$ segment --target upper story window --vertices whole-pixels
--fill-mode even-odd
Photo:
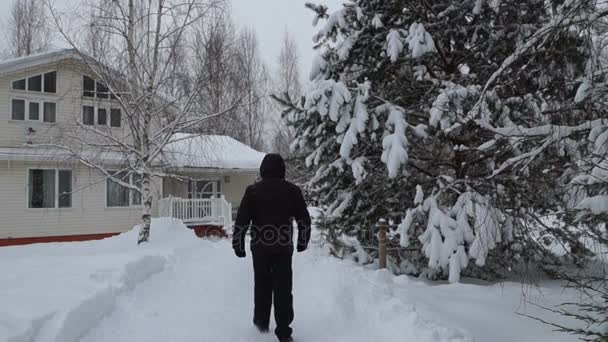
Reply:
[[[122,117],[120,108],[105,108],[100,106],[84,105],[82,108],[82,122],[84,125],[91,126],[95,125],[102,126],[108,126],[116,128],[122,127],[121,126]]]
[[[11,100],[11,119],[17,121],[41,121],[49,123],[53,123],[56,122],[56,105],[54,102],[50,102],[34,100],[29,100],[15,98]]]
[[[103,83],[95,80],[87,76],[83,76],[83,96],[86,97],[96,98],[103,99],[109,99],[107,98],[115,99],[116,97],[110,92],[108,87]]]
[[[57,71],[52,71],[54,72],[50,72],[31,76],[25,78],[12,81],[12,89],[15,90],[27,91],[41,93],[56,93],[57,89]]]

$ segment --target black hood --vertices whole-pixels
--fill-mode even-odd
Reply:
[[[285,179],[285,163],[282,157],[278,154],[271,154],[266,155],[263,160],[260,167],[260,174],[262,178],[276,178]]]

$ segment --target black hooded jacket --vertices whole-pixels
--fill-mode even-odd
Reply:
[[[251,231],[251,251],[293,252],[293,219],[298,223],[298,250],[305,250],[310,239],[311,221],[302,193],[299,187],[285,180],[285,162],[279,154],[267,154],[263,160],[260,169],[261,181],[247,187],[239,208],[234,228],[233,243],[233,248],[238,251],[245,251],[245,236],[249,227]]]

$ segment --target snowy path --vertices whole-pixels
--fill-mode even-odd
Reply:
[[[225,240],[214,242],[195,238],[192,232],[176,220],[153,220],[153,241],[135,249],[133,244],[139,232],[135,229],[116,237],[100,241],[64,244],[46,244],[0,249],[0,269],[9,270],[0,274],[0,341],[17,342],[236,342],[275,342],[273,334],[261,335],[252,327],[253,281],[251,258],[238,259],[234,256],[229,242]],[[554,342],[571,341],[573,337],[551,331],[548,327],[516,313],[526,313],[552,320],[542,310],[530,305],[522,306],[522,297],[545,306],[576,300],[554,283],[544,283],[540,290],[527,289],[518,283],[487,285],[427,283],[407,276],[395,276],[328,256],[318,246],[294,256],[295,336],[298,342],[382,342],[386,341],[447,342],[512,342]]]
[[[250,255],[245,259],[236,259],[226,241],[212,243],[206,241],[195,247],[180,251],[169,267],[163,272],[155,275],[141,284],[134,290],[119,297],[115,310],[88,333],[81,341],[87,342],[117,341],[175,342],[227,341],[268,342],[276,340],[272,334],[261,335],[251,325],[253,276]],[[381,341],[399,340],[408,341],[471,341],[467,334],[458,329],[447,328],[422,317],[412,305],[394,296],[392,277],[381,272],[370,272],[321,255],[320,250],[312,250],[294,257],[294,290],[296,318],[293,327],[297,341],[330,341],[334,342]],[[406,281],[405,277],[394,278]]]

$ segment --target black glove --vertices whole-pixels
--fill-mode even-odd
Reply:
[[[306,250],[307,249],[307,245],[305,244],[298,244],[297,246],[297,250],[298,252],[302,252]]]
[[[235,248],[234,251],[236,256],[240,258],[242,258],[246,257],[246,253],[245,250],[239,248]]]

